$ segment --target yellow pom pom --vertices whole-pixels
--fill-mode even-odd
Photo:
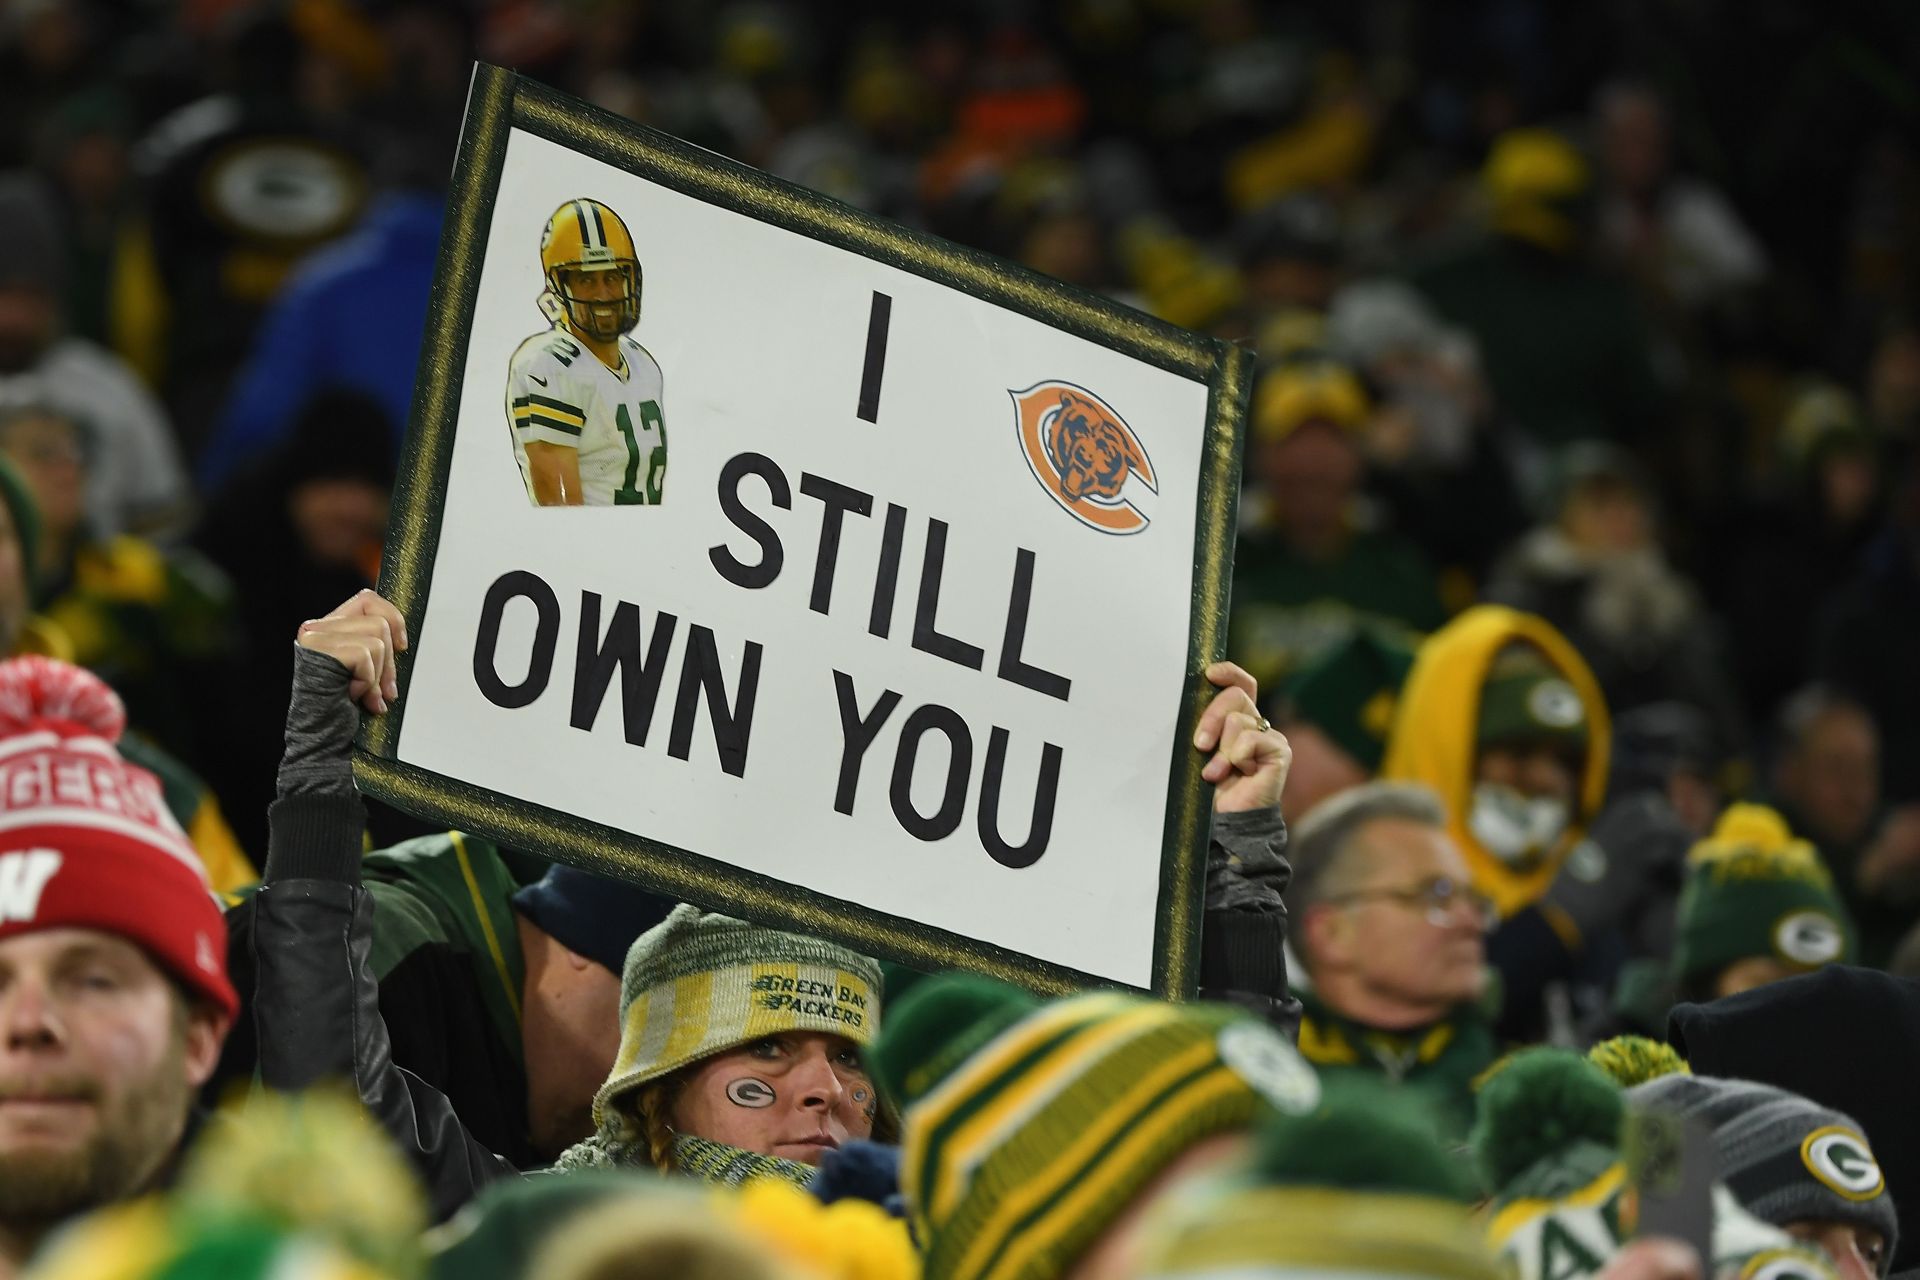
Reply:
[[[1766,851],[1781,851],[1795,843],[1792,833],[1783,816],[1772,808],[1758,804],[1738,803],[1728,807],[1716,824],[1708,843],[1719,845],[1734,845]]]
[[[1826,870],[1812,844],[1794,836],[1782,815],[1767,806],[1743,803],[1730,806],[1720,819],[1711,835],[1690,849],[1687,861],[1694,866],[1713,866],[1718,874],[1770,877],[1822,878]],[[1738,862],[1752,865],[1737,873],[1726,864]]]
[[[1588,1052],[1588,1058],[1608,1074],[1623,1090],[1670,1074],[1691,1074],[1690,1065],[1669,1045],[1639,1036],[1619,1036],[1596,1044]]]
[[[869,1202],[849,1199],[827,1207],[793,1184],[771,1178],[749,1183],[731,1198],[731,1212],[740,1225],[781,1257],[804,1268],[823,1280],[920,1280],[921,1265],[904,1224]]]

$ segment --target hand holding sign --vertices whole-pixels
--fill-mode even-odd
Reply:
[[[349,696],[374,714],[384,713],[398,696],[396,654],[408,648],[406,620],[393,605],[370,589],[361,591],[324,617],[302,623],[297,633],[297,645],[333,657],[351,672]]]
[[[1202,772],[1203,779],[1215,786],[1213,807],[1216,813],[1241,812],[1278,805],[1291,763],[1291,749],[1286,739],[1257,710],[1257,685],[1252,676],[1232,662],[1210,664],[1205,673],[1209,682],[1221,689],[1204,712],[1193,740],[1196,749],[1215,752]]]

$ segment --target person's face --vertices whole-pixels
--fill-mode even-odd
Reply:
[[[1280,530],[1290,539],[1316,544],[1338,536],[1345,526],[1347,513],[1365,465],[1356,442],[1342,428],[1326,423],[1309,421],[1281,439],[1264,444],[1259,455],[1262,477],[1272,499]]]
[[[1818,481],[1823,512],[1832,524],[1843,527],[1854,525],[1870,515],[1880,483],[1874,458],[1864,450],[1835,453],[1821,464]]]
[[[0,373],[17,373],[35,363],[53,337],[58,316],[57,306],[51,294],[42,289],[14,286],[0,286]]]
[[[389,493],[372,483],[348,478],[310,480],[298,486],[289,497],[289,515],[313,562],[325,566],[358,567],[367,548],[383,538],[388,517]]]
[[[1619,97],[1605,114],[1600,149],[1604,167],[1614,184],[1631,194],[1646,193],[1659,182],[1667,167],[1667,138],[1663,113],[1657,101],[1646,95],[1635,94]]]
[[[84,928],[61,928],[19,935],[0,941],[0,1199],[0,1222],[22,1225],[53,1222],[83,1209],[138,1193],[149,1185],[175,1151],[196,1089],[210,1077],[226,1027],[217,1015],[202,1009],[186,1010],[174,985],[137,946],[112,935]]]
[[[522,1021],[522,1041],[526,1066],[529,1136],[535,1151],[551,1157],[593,1133],[592,1100],[616,1062],[622,1029],[620,1018],[621,978],[612,971],[549,940],[546,956],[526,993]]]
[[[1487,912],[1468,891],[1471,881],[1465,861],[1451,836],[1445,830],[1407,819],[1382,818],[1363,825],[1331,873],[1339,877],[1326,901],[1310,910],[1310,947],[1316,970],[1329,965],[1344,970],[1374,992],[1405,1002],[1444,1006],[1477,999],[1485,983],[1484,935],[1490,920]],[[1456,889],[1448,906],[1438,907],[1426,892],[1443,879]]]
[[[564,273],[562,281],[569,293],[570,314],[576,326],[583,332],[594,336],[617,331],[627,293],[627,275],[622,270],[572,270]]]
[[[1818,843],[1849,844],[1865,835],[1879,802],[1879,767],[1877,734],[1869,718],[1852,708],[1836,708],[1816,718],[1805,734],[1799,749],[1782,774],[1783,790]]]
[[[1833,1221],[1812,1220],[1785,1224],[1784,1230],[1795,1239],[1810,1244],[1826,1253],[1833,1262],[1840,1280],[1876,1280],[1886,1249],[1886,1243],[1879,1233],[1863,1225]]]
[[[1601,554],[1614,554],[1639,550],[1651,542],[1652,524],[1645,504],[1631,488],[1624,485],[1605,484],[1590,486],[1570,496],[1562,514],[1562,527],[1569,540],[1581,550]]]
[[[677,1132],[763,1154],[814,1164],[847,1141],[870,1137],[878,1107],[877,1090],[861,1065],[856,1046],[846,1037],[816,1032],[790,1032],[771,1036],[703,1061],[694,1068],[673,1102],[671,1122]]]
[[[1477,760],[1476,781],[1506,786],[1531,799],[1558,799],[1572,808],[1576,796],[1578,781],[1574,765],[1562,751],[1543,744],[1532,745],[1492,746],[1482,751]]]
[[[1100,284],[1102,255],[1099,225],[1088,215],[1077,213],[1066,213],[1040,218],[1024,237],[1020,255],[1022,262],[1039,272],[1083,287],[1094,288]]]
[[[85,459],[79,429],[70,421],[51,414],[33,413],[14,418],[0,429],[0,451],[22,474],[49,532],[62,538],[78,527],[84,515]]]
[[[1715,978],[1713,998],[1722,998],[1765,986],[1807,971],[1804,967],[1790,965],[1772,956],[1750,956],[1737,961],[1723,969]]]
[[[1920,332],[1901,330],[1884,337],[1874,351],[1870,366],[1868,385],[1869,406],[1873,417],[1883,430],[1906,431],[1913,427],[1916,417],[1920,417]]]

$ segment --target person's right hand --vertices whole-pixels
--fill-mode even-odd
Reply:
[[[383,713],[398,695],[395,654],[408,648],[406,622],[397,608],[371,589],[363,589],[324,617],[303,622],[297,631],[297,645],[334,658],[350,672],[349,697],[373,714]]]

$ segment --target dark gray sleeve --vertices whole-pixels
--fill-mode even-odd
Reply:
[[[1246,812],[1215,815],[1207,865],[1201,950],[1201,997],[1249,1007],[1290,1037],[1297,1033],[1300,1005],[1288,992],[1285,951],[1287,917],[1282,895],[1292,873],[1285,856],[1287,831],[1278,807]]]
[[[351,674],[346,666],[331,657],[296,645],[292,691],[288,710],[284,752],[277,783],[279,798],[304,795],[354,795],[351,749],[359,721],[358,709],[348,696]]]
[[[483,1147],[464,1129],[446,1097],[394,1063],[370,959],[374,904],[360,880],[365,813],[353,783],[349,754],[359,715],[347,695],[349,676],[343,664],[309,650],[298,648],[277,802],[271,808],[269,846],[261,889],[254,900],[251,939],[256,979],[253,1007],[260,1079],[267,1087],[294,1092],[324,1080],[351,1081],[363,1105],[407,1156],[428,1190],[436,1222],[452,1215],[488,1182],[517,1174],[510,1162]]]

